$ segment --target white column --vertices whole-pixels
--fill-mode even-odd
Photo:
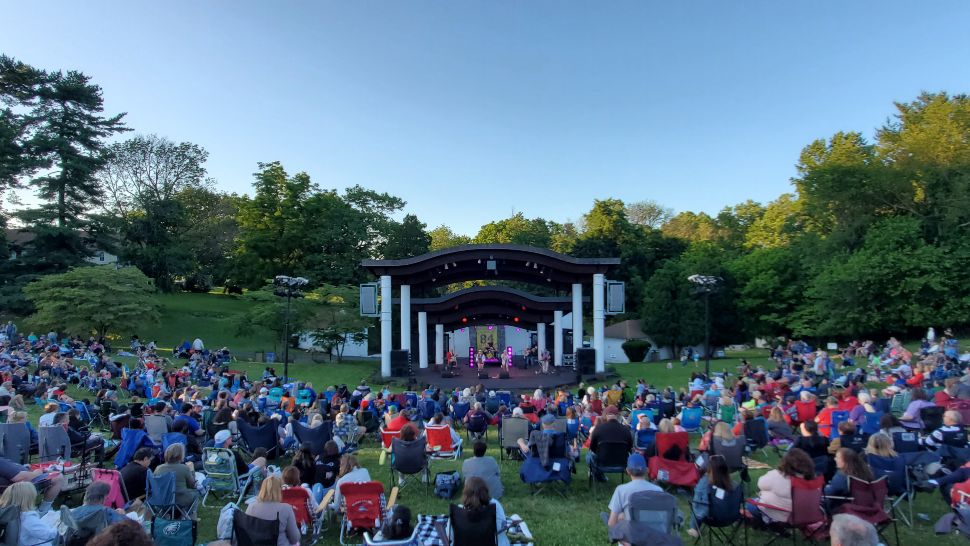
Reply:
[[[595,350],[595,370],[597,374],[605,373],[605,340],[604,336],[605,324],[605,276],[602,274],[593,274],[593,341],[592,345]]]
[[[411,347],[410,299],[410,285],[401,285],[400,290],[401,324],[401,349],[410,351]]]
[[[562,332],[563,314],[561,310],[556,310],[554,313],[554,336],[553,345],[554,349],[553,354],[553,362],[555,366],[562,366],[563,343]]]
[[[444,341],[444,324],[435,324],[435,365],[442,365],[444,362],[444,349],[443,345]]]
[[[429,361],[428,350],[427,313],[421,310],[418,314],[418,337],[419,367],[422,369],[427,369]]]
[[[583,322],[582,299],[582,283],[574,283],[572,286],[572,320],[573,352],[583,346]]]
[[[390,358],[392,347],[392,295],[391,293],[392,285],[390,276],[386,275],[380,277],[380,287],[381,309],[380,319],[381,333],[381,371],[382,377],[386,378],[391,376],[391,363]]]
[[[545,323],[537,323],[537,349],[538,353],[536,356],[537,363],[541,357],[546,350],[546,340]]]

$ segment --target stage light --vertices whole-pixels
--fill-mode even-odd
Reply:
[[[528,261],[525,263],[525,267],[529,267],[531,264],[532,263]]]
[[[445,263],[447,264],[444,264],[444,269],[447,270],[449,269],[449,264]]]
[[[468,318],[466,317],[462,317],[462,323],[466,323],[468,322]]]
[[[489,325],[488,328],[489,331],[493,330],[494,326],[493,325]]]
[[[477,262],[479,264],[481,264],[481,259],[478,259]]]
[[[520,319],[518,318],[520,317],[514,317],[513,321],[516,323],[518,323]]]
[[[537,263],[533,263],[533,269],[537,269],[538,267]]]
[[[527,310],[526,306],[523,306],[521,307],[522,311],[526,311]]]

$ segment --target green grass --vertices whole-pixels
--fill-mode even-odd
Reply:
[[[599,512],[605,511],[617,477],[591,491],[586,478],[586,464],[580,461],[566,501],[549,492],[534,498],[518,476],[519,462],[500,462],[506,493],[502,502],[508,514],[519,514],[527,523],[539,545],[574,545],[607,544],[606,531],[599,518]],[[272,350],[272,340],[267,336],[237,336],[232,326],[232,318],[245,311],[245,302],[233,297],[211,294],[180,294],[162,296],[164,311],[159,324],[132,328],[144,339],[154,339],[162,347],[170,347],[185,339],[201,337],[209,347],[228,346],[236,352]],[[312,382],[319,391],[326,385],[345,383],[351,386],[366,377],[374,387],[384,384],[378,377],[379,362],[322,363],[303,362],[290,364],[290,376]],[[672,386],[676,389],[684,388],[692,371],[704,369],[704,362],[683,367],[675,360],[670,371],[664,362],[620,364],[610,368],[632,386],[639,377],[658,387]],[[923,540],[932,540],[939,545],[964,544],[963,538],[933,535],[932,525],[947,509],[937,493],[918,495],[914,511],[929,514],[930,522],[917,520],[913,529],[900,525],[900,542],[917,543]],[[398,501],[409,506],[415,514],[446,514],[449,502],[426,493],[424,487],[411,483],[402,493]],[[364,443],[358,455],[373,477],[388,486],[389,468],[378,463],[379,450],[375,441]],[[764,351],[749,351],[711,362],[712,370],[735,372],[741,358],[748,358],[754,365],[769,364]],[[219,508],[201,510],[199,521],[199,543],[214,540]],[[258,375],[266,364],[238,361],[231,366]],[[432,473],[460,468],[460,462],[434,461],[432,465]],[[320,544],[337,544],[336,524],[331,524]],[[497,435],[490,430],[489,454],[499,459]],[[771,466],[777,465],[777,455],[757,453],[754,458]],[[749,544],[763,544],[766,540],[766,535],[750,531]],[[39,417],[40,409],[32,405],[28,407],[33,423]],[[682,510],[688,514],[687,497],[678,496]],[[87,395],[71,388],[70,395],[83,398]],[[765,471],[752,471],[753,482]],[[695,444],[700,436],[691,435]],[[749,487],[750,494],[756,486],[752,483]]]

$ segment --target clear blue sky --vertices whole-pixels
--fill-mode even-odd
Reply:
[[[222,189],[248,193],[257,161],[281,160],[290,172],[305,170],[322,186],[341,188],[357,184],[399,195],[430,228],[443,223],[470,235],[482,224],[518,211],[559,221],[578,218],[596,198],[654,199],[676,210],[714,211],[749,198],[766,202],[789,190],[799,150],[810,141],[842,129],[870,133],[892,113],[892,100],[912,100],[921,90],[970,92],[969,2],[777,2],[571,1],[555,0],[420,2],[319,1],[89,2],[47,0],[3,3],[0,51],[41,68],[80,68],[104,88],[108,112],[128,111],[127,121],[136,131],[199,143],[212,153],[207,167]]]

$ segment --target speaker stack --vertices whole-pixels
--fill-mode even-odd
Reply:
[[[390,355],[391,359],[391,375],[397,377],[407,377],[411,375],[410,356],[410,352],[407,350],[392,350]]]
[[[589,348],[580,348],[576,350],[575,363],[575,369],[577,376],[590,376],[595,374],[595,360],[596,356],[595,349]]]
[[[509,373],[506,369],[502,369],[499,374],[498,378],[501,379],[509,379]]]

